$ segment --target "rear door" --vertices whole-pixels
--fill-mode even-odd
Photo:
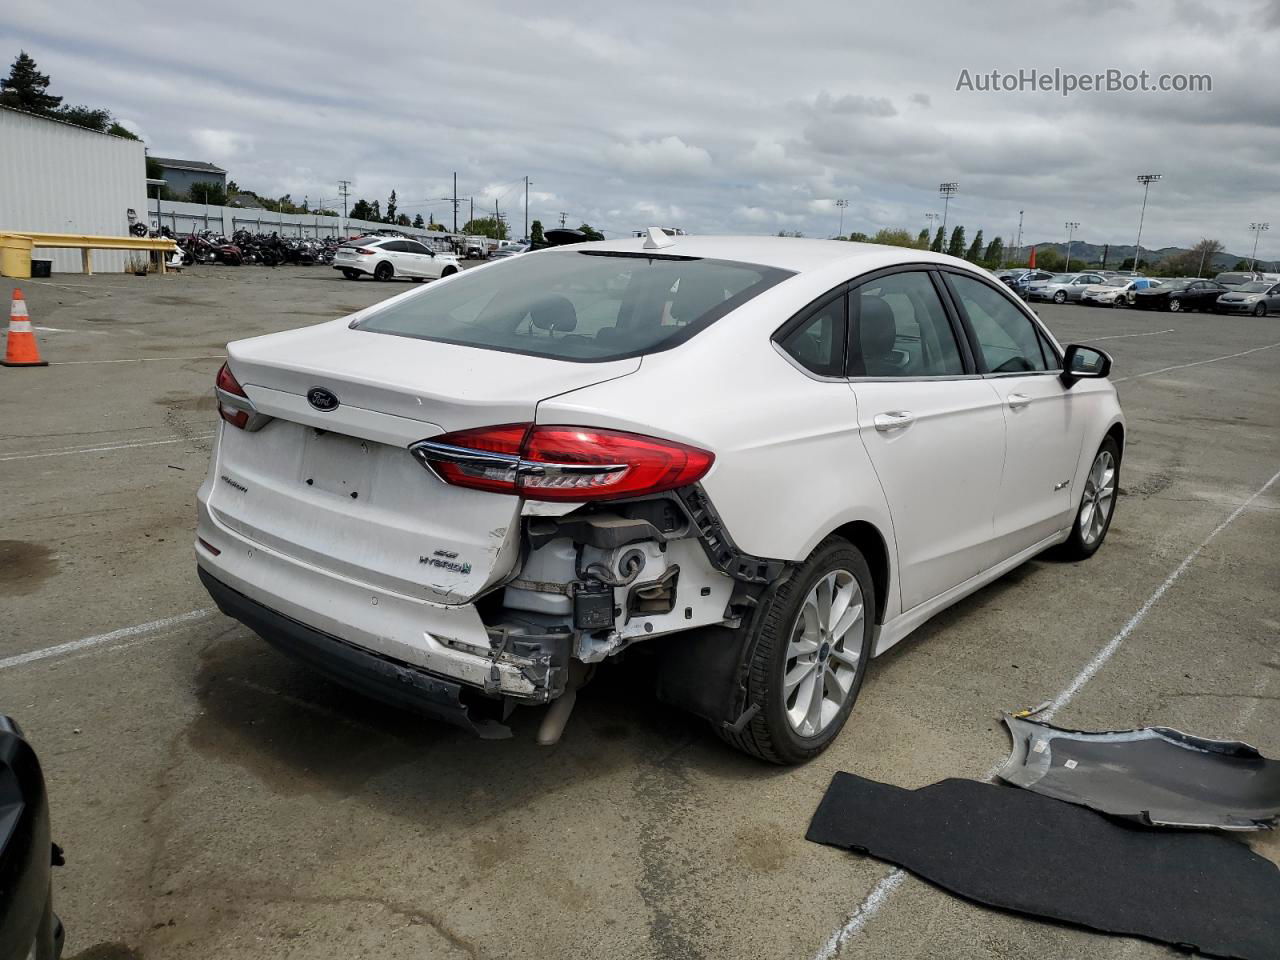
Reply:
[[[1070,522],[1073,504],[1071,485],[1080,453],[1085,421],[1083,411],[1077,411],[1070,392],[1060,379],[1061,363],[1050,341],[1030,315],[996,286],[971,274],[948,271],[943,274],[966,324],[974,358],[1002,405],[1006,439],[1003,473],[999,482],[993,522],[995,563],[1012,556],[1059,531]]]
[[[998,393],[974,369],[967,347],[947,311],[934,274],[924,267],[890,270],[851,286],[849,372],[856,397],[860,433],[889,504],[897,543],[903,610],[910,609],[965,581],[989,565],[992,519],[999,493],[1005,441],[1003,416]]]

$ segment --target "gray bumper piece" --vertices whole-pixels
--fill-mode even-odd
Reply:
[[[1061,729],[1042,722],[1006,715],[1002,717],[1012,736],[1012,753],[997,774],[1003,781],[1038,793],[1152,826],[1247,831],[1273,828],[1280,817],[1280,762],[1265,758],[1254,748],[1243,742],[1206,739],[1165,727],[1093,733]]]

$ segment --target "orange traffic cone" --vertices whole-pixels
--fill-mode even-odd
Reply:
[[[45,366],[48,364],[40,358],[38,347],[21,289],[15,288],[12,302],[5,357],[0,363],[5,366]]]

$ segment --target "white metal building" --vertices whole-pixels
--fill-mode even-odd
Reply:
[[[131,213],[144,222],[148,219],[144,143],[88,130],[72,124],[0,106],[0,231],[31,231],[121,236],[128,234]],[[79,250],[42,250],[36,247],[35,258],[52,259],[54,271],[80,272],[82,264]],[[95,251],[94,272],[122,271],[131,255],[126,251]]]

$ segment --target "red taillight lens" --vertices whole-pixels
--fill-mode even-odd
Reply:
[[[679,443],[618,431],[581,427],[512,425],[455,432],[413,446],[413,453],[449,484],[546,501],[579,501],[623,499],[670,490],[696,482],[710,469],[715,457],[708,451]]]
[[[248,401],[247,395],[230,370],[228,364],[224,362],[217,374],[215,381],[215,386],[217,390],[230,395],[243,398]],[[234,407],[219,397],[218,410],[223,420],[237,428],[244,429],[249,420],[250,414],[248,410]]]

